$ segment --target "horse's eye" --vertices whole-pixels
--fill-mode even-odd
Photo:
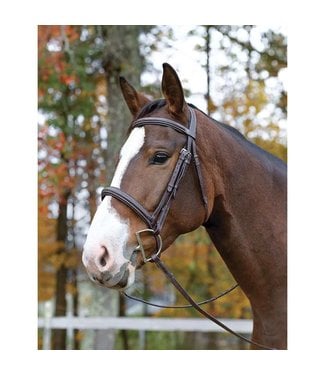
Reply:
[[[150,161],[150,164],[161,165],[165,163],[168,160],[169,156],[169,155],[163,152],[157,152],[152,158]]]

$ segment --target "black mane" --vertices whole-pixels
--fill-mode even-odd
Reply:
[[[153,112],[154,110],[159,109],[166,105],[166,100],[164,99],[157,99],[145,105],[137,115],[135,119],[136,120],[145,116]]]

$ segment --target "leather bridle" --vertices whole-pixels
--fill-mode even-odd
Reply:
[[[168,279],[190,304],[193,307],[204,316],[235,336],[249,343],[264,349],[275,349],[264,345],[260,344],[241,335],[231,329],[223,323],[201,308],[200,305],[213,301],[230,292],[238,286],[237,284],[220,295],[209,300],[197,304],[183,287],[179,283],[161,260],[159,255],[162,249],[163,243],[160,233],[165,221],[173,200],[175,197],[180,183],[186,172],[189,165],[193,161],[198,179],[199,183],[202,200],[206,211],[205,222],[208,220],[208,203],[199,160],[196,149],[196,116],[194,110],[188,106],[189,112],[189,121],[188,128],[177,122],[169,119],[154,117],[147,117],[134,120],[131,126],[131,130],[137,127],[152,125],[167,127],[171,128],[187,137],[186,143],[181,150],[173,172],[160,201],[153,213],[150,213],[146,208],[130,195],[119,188],[115,187],[109,187],[102,190],[101,197],[102,201],[106,196],[111,196],[119,201],[135,212],[146,224],[148,228],[135,232],[138,244],[134,251],[140,250],[142,254],[144,262],[153,262],[165,275]],[[142,233],[148,233],[153,235],[155,239],[156,245],[155,251],[147,258],[141,238]],[[128,297],[146,303],[146,301],[132,297],[124,293]],[[181,306],[183,308],[189,306]]]
[[[148,233],[154,236],[156,244],[156,248],[153,254],[159,255],[163,245],[160,233],[163,227],[172,202],[176,195],[180,183],[185,174],[189,164],[193,161],[198,179],[203,203],[206,211],[206,220],[207,218],[207,199],[199,160],[196,149],[196,116],[194,110],[188,106],[189,112],[189,124],[188,128],[177,122],[169,119],[154,117],[146,117],[135,120],[131,125],[131,129],[148,125],[153,127],[153,125],[167,127],[171,128],[176,131],[185,135],[187,138],[186,142],[181,150],[173,172],[159,203],[153,213],[148,212],[146,208],[130,195],[117,187],[110,187],[102,189],[101,197],[103,201],[105,196],[112,196],[124,204],[136,213],[146,224],[148,228],[143,230],[137,231],[136,234],[138,245],[136,249],[141,251],[145,263],[152,260],[152,256],[147,257],[145,253],[141,237],[144,233]]]

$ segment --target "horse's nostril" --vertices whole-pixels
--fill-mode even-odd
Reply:
[[[107,248],[104,246],[102,246],[101,249],[102,249],[102,253],[99,259],[99,262],[102,267],[105,267],[108,262],[109,255],[108,252]]]

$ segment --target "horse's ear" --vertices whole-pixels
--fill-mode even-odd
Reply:
[[[181,83],[178,76],[176,72],[168,63],[164,63],[163,66],[162,89],[163,94],[167,102],[168,108],[170,112],[174,115],[178,117],[183,117],[185,114],[185,102],[183,90]]]
[[[133,116],[135,116],[141,108],[145,105],[150,102],[150,100],[142,94],[136,91],[134,87],[123,77],[120,77],[120,85],[123,96],[129,109]]]

